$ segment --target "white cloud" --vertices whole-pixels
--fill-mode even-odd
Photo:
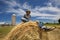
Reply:
[[[58,20],[58,18],[53,16],[54,17],[49,16],[45,17],[47,16],[41,16],[43,17],[39,17],[35,19],[47,19],[54,20]]]
[[[26,1],[22,6],[21,4],[16,2],[17,1],[3,1],[8,4],[9,8],[5,11],[8,12],[16,13],[18,15],[16,16],[21,16],[25,14],[25,11],[22,9],[31,9],[31,5],[30,7],[29,5]],[[15,6],[20,7],[18,9],[14,9],[14,7],[17,7]]]
[[[11,8],[7,11],[6,12],[10,13],[10,12],[18,14],[17,15],[17,16],[21,16],[25,14],[25,11],[24,10],[19,8],[19,9],[16,10],[16,9]]]
[[[22,7],[25,9],[31,9],[31,6],[26,2],[25,2]]]
[[[18,3],[15,1],[10,2],[8,1],[4,1],[9,4],[10,7],[8,8],[6,12],[11,12],[15,13],[19,16],[21,16],[25,14],[25,11],[22,9],[27,9],[31,10],[31,15],[32,17],[41,16],[36,19],[42,19],[43,18],[48,19],[52,19],[56,20],[60,18],[60,9],[56,7],[54,7],[53,8],[52,3],[50,3],[46,6],[48,7],[44,7],[36,6],[33,10],[30,5],[26,2],[22,5]],[[43,13],[41,13],[41,11],[45,11],[46,10],[52,11],[58,13],[55,15]],[[17,9],[12,8],[16,6],[20,7]],[[53,17],[48,17],[48,16],[52,16]],[[45,18],[45,16],[46,16],[46,17]]]
[[[13,7],[16,6],[21,7],[21,5],[15,1],[3,1],[9,5],[9,7]]]
[[[37,7],[36,10],[42,11],[47,10],[56,12],[60,12],[60,9],[56,7],[42,7],[38,9]]]
[[[47,3],[47,7],[52,7],[53,6],[52,3]]]
[[[57,16],[55,15],[47,14],[43,13],[43,14],[37,11],[33,12],[32,10],[31,15],[35,17],[36,16]]]
[[[18,15],[16,16],[21,16],[26,12],[23,10],[23,6],[19,3],[17,3],[17,2],[13,0],[14,1],[3,1],[8,4],[9,8],[5,11],[9,13],[11,12],[12,13],[16,13]],[[14,9],[14,7],[20,7],[18,9]]]
[[[48,0],[51,2],[54,4],[56,5],[54,6],[60,6],[60,0]]]
[[[53,7],[51,3],[47,5],[50,5],[46,7],[37,7],[34,9],[32,11],[31,15],[34,16],[41,16],[36,19],[45,19],[58,20],[60,17],[60,9],[56,7]],[[46,10],[50,11],[51,13],[51,11],[57,13],[55,15],[44,12],[42,14],[41,11],[46,11]],[[51,17],[48,17],[49,16]]]

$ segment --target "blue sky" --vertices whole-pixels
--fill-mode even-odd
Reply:
[[[29,9],[31,12],[31,17],[32,15],[31,20],[39,20],[43,22],[53,22],[51,23],[56,22],[57,22],[57,21],[60,17],[60,0],[0,0],[0,22],[6,22],[11,23],[11,18],[12,14],[16,14],[16,22],[19,23],[21,22],[21,18],[25,13],[26,9]]]

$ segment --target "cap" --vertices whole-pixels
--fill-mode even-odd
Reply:
[[[30,10],[26,10],[26,12],[30,12]]]

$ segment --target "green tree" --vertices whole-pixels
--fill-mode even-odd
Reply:
[[[60,19],[58,19],[58,23],[60,24]]]

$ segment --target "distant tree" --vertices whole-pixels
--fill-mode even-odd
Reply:
[[[60,19],[58,19],[58,23],[60,24]]]

